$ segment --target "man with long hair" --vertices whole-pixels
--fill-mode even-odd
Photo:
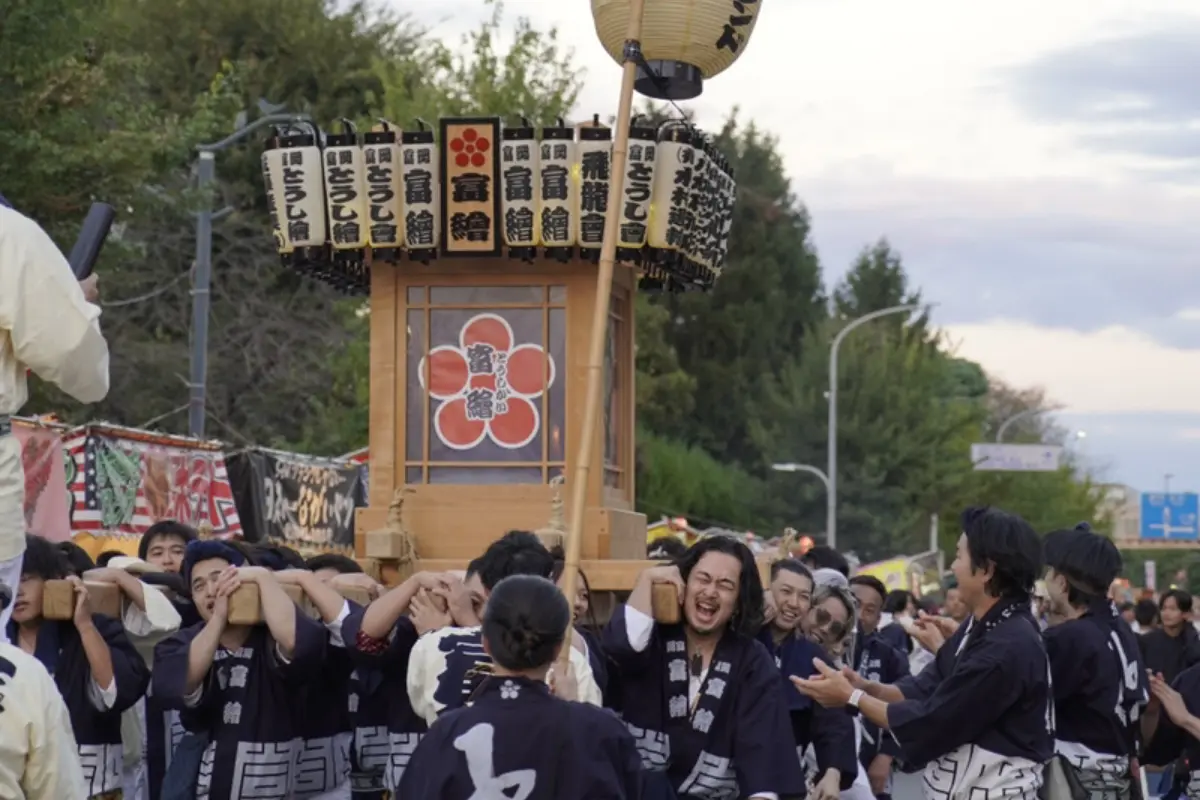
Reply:
[[[651,568],[641,574],[625,606],[616,609],[601,639],[605,649],[621,671],[623,684],[622,715],[636,741],[647,776],[642,796],[648,800],[670,798],[775,800],[804,795],[804,781],[792,738],[786,700],[772,656],[757,638],[763,624],[764,591],[753,555],[743,543],[730,537],[714,536],[696,542],[676,564]],[[655,622],[651,606],[652,588],[655,583],[674,584],[682,606],[682,621],[673,625]]]

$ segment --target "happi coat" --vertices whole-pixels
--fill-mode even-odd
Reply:
[[[841,709],[827,709],[798,691],[790,680],[791,675],[806,678],[815,673],[813,658],[819,658],[832,666],[833,661],[820,646],[795,632],[776,644],[769,625],[761,630],[758,638],[771,656],[778,671],[797,754],[803,769],[808,770],[808,760],[804,755],[810,747],[817,767],[816,774],[805,774],[806,783],[816,780],[829,768],[840,770],[842,790],[851,787],[857,773],[855,725],[851,717]]]
[[[877,631],[856,637],[852,653],[851,666],[864,679],[884,684],[893,684],[910,675],[908,655],[897,648]],[[860,738],[858,752],[860,764],[867,769],[877,755],[899,756],[899,747],[890,735],[861,715],[857,715],[856,720]]]
[[[1043,765],[1053,754],[1053,709],[1049,663],[1039,629],[1027,600],[1002,599],[981,619],[969,618],[940,649],[935,659],[918,674],[896,682],[906,700],[888,705],[888,723],[903,760],[910,770],[923,765],[925,797],[940,800],[1035,800],[1043,781]]]
[[[99,687],[93,678],[80,635],[73,622],[44,620],[39,627],[34,655],[53,677],[68,709],[90,797],[123,789],[123,752],[121,726],[121,714],[135,705],[146,690],[151,674],[118,621],[101,614],[93,614],[93,624],[110,649],[114,679],[111,687]],[[17,624],[10,621],[8,633],[10,639],[16,642]]]
[[[203,629],[203,623],[180,631],[157,645],[153,678],[153,694],[165,705],[179,710],[183,728],[208,737],[196,780],[196,800],[286,800],[292,797],[300,777],[310,770],[325,767],[300,758],[306,754],[302,745],[303,718],[307,710],[301,700],[308,684],[319,678],[327,651],[327,633],[324,626],[297,611],[295,648],[290,660],[283,658],[266,625],[253,626],[242,646],[234,651],[219,646],[210,669],[197,693],[185,694],[188,652],[192,641]]]
[[[355,665],[351,680],[349,703],[354,730],[354,742],[352,750],[352,780],[357,792],[366,797],[383,789],[395,792],[414,752],[427,728],[425,720],[415,713],[409,699],[407,678],[411,653],[419,637],[410,617],[400,617],[386,642],[377,642],[362,634],[361,625],[365,609],[360,608],[352,611],[342,625],[342,634]]]
[[[1130,758],[1135,753],[1141,709],[1149,700],[1149,688],[1136,637],[1110,600],[1095,603],[1081,617],[1046,628],[1043,635],[1052,670],[1055,711],[1055,750],[1076,770],[1083,788],[1096,800],[1129,796],[1131,779]]]
[[[412,649],[408,668],[407,687],[412,708],[427,724],[431,724],[445,711],[463,706],[474,691],[491,672],[492,661],[483,650],[481,627],[449,627],[421,636]],[[588,657],[571,646],[569,663],[577,684],[579,701],[596,705],[602,705],[602,696],[594,678]]]
[[[632,737],[613,712],[584,703],[570,702],[552,696],[544,682],[517,677],[492,676],[483,681],[468,707],[446,712],[430,728],[417,749],[402,779],[398,799],[436,798],[444,800],[633,800],[640,797],[641,763]]]
[[[622,717],[634,737],[645,770],[654,774],[654,786],[667,786],[678,797],[699,800],[732,800],[736,798],[792,796],[804,793],[804,776],[796,753],[783,689],[775,662],[760,641],[728,631],[719,642],[708,669],[701,676],[690,676],[684,625],[660,625],[647,615],[627,605],[617,608],[602,635],[602,644],[621,672],[623,687]],[[665,796],[660,787],[656,796]]]

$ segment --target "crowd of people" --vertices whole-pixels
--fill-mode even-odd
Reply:
[[[990,507],[965,511],[949,589],[938,614],[868,575],[851,575],[845,558],[825,546],[773,562],[765,585],[751,550],[733,537],[715,536],[663,553],[603,625],[596,625],[585,582],[569,601],[559,589],[564,559],[532,533],[512,530],[495,541],[461,573],[417,573],[386,591],[349,558],[327,554],[305,559],[287,547],[203,538],[179,522],[159,522],[144,534],[137,559],[109,552],[95,562],[77,546],[27,536],[20,583],[6,598],[8,645],[0,645],[0,676],[13,663],[27,676],[20,690],[0,685],[0,794],[30,800],[249,800],[253,798],[442,798],[449,800],[632,798],[684,800],[889,799],[894,770],[922,771],[928,798],[1116,799],[1140,795],[1142,770],[1156,764],[1155,795],[1200,791],[1200,762],[1191,760],[1200,740],[1200,650],[1186,593],[1164,594],[1153,628],[1136,635],[1108,594],[1122,562],[1113,542],[1083,526],[1039,536],[1022,518]],[[45,618],[45,582],[70,580],[77,601],[70,621]],[[126,601],[121,620],[92,612],[88,586],[96,581],[115,583]],[[263,622],[251,625],[230,622],[230,597],[246,584],[257,587]],[[682,608],[677,622],[657,619],[653,597],[658,584],[672,586]],[[316,615],[305,613],[283,587],[300,586]],[[346,600],[345,586],[367,591],[365,606]]]

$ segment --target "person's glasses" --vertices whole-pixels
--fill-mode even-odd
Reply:
[[[818,626],[827,631],[832,638],[839,639],[845,635],[846,631],[846,624],[838,620],[834,619],[832,614],[824,608],[816,608],[815,615]]]

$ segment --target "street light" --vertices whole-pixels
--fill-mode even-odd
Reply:
[[[1029,408],[1015,414],[1004,420],[998,428],[996,434],[995,439],[996,443],[1002,443],[1005,434],[1012,425],[1017,422],[1026,418],[1040,414],[1051,409],[1033,408]]]
[[[309,115],[279,113],[280,106],[271,106],[272,113],[268,113],[247,125],[243,124],[238,130],[218,142],[198,145],[197,185],[202,194],[204,204],[196,216],[196,250],[192,294],[192,342],[189,382],[189,436],[203,439],[205,426],[208,322],[210,306],[210,290],[212,266],[212,221],[222,213],[213,214],[210,200],[204,193],[215,177],[215,157],[216,153],[238,143],[254,132],[268,125],[311,121]],[[260,109],[265,107],[260,100]]]
[[[837,452],[837,440],[838,354],[841,343],[850,332],[864,324],[884,316],[912,312],[928,306],[916,304],[906,304],[886,308],[869,313],[852,321],[839,331],[832,342],[829,369],[829,392],[827,457],[828,461],[825,473],[827,480],[827,510],[826,533],[828,546],[836,549]]]
[[[816,466],[805,464],[792,463],[778,463],[771,465],[774,471],[791,473],[800,472],[806,472],[815,476],[819,479],[828,491],[830,486],[830,482],[827,474]]]

